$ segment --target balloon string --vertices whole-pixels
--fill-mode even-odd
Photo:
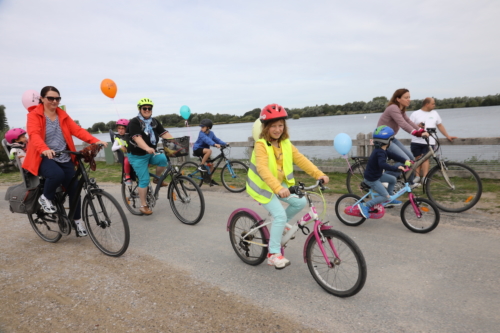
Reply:
[[[351,173],[352,174],[354,174],[352,170],[351,166],[348,160],[348,156],[346,155],[342,155],[342,158],[343,156],[346,160],[348,166]]]
[[[120,116],[117,109],[114,98],[111,100],[113,101],[113,105],[117,114],[118,118],[120,118]]]

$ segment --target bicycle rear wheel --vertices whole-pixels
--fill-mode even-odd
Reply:
[[[191,178],[200,187],[202,186],[203,182],[203,177],[202,173],[198,170],[198,166],[200,166],[196,163],[191,161],[187,161],[181,165],[179,169],[179,173],[184,176]],[[185,186],[190,190],[194,190],[195,188],[194,187],[190,187],[190,184],[186,183]]]
[[[410,200],[406,201],[402,206],[400,215],[403,223],[407,228],[413,232],[418,233],[427,233],[433,230],[438,226],[440,219],[440,214],[438,209],[434,203],[427,199],[423,198],[414,198],[414,202],[421,215],[419,218],[411,204]]]
[[[58,218],[57,214],[51,214],[45,213],[40,206],[39,209],[33,214],[27,214],[30,223],[35,232],[39,237],[45,241],[53,243],[57,242],[61,239],[62,235],[58,231],[59,229],[57,225]]]
[[[265,237],[262,228],[255,230],[252,234],[245,236],[258,222],[252,215],[247,212],[239,212],[233,216],[229,226],[229,235],[231,244],[234,250],[240,259],[247,264],[252,265],[259,265],[266,259],[268,252],[268,246],[267,248],[268,241]]]
[[[355,242],[342,232],[335,230],[325,230],[321,231],[326,241],[322,243],[328,256],[331,268],[326,262],[315,237],[311,237],[307,245],[306,254],[307,264],[311,274],[319,285],[329,293],[338,297],[349,297],[358,293],[363,287],[365,283],[367,275],[367,268],[364,256]],[[339,256],[340,257],[336,257],[330,245],[331,241]]]
[[[350,215],[346,213],[346,208],[351,207],[358,201],[362,198],[354,194],[345,194],[338,199],[335,205],[335,211],[337,216],[340,221],[346,225],[351,226],[357,226],[362,224],[367,219],[362,216]]]
[[[463,212],[473,207],[479,200],[482,194],[482,183],[480,178],[474,170],[464,164],[452,162],[444,162],[446,169],[444,173],[438,165],[432,168],[428,174],[425,185],[427,195],[436,205],[440,209],[447,212]]]
[[[203,193],[193,179],[183,176],[173,176],[170,184],[168,188],[168,196],[171,208],[174,214],[182,223],[192,225],[198,223],[203,217],[205,209],[205,205]]]
[[[347,172],[346,184],[347,190],[350,194],[355,194],[361,197],[367,193],[361,189],[360,185],[364,178],[364,172],[366,168],[367,162],[363,161],[355,164],[351,166],[352,172],[349,169]]]
[[[134,215],[144,215],[140,210],[141,202],[139,197],[138,188],[138,183],[137,179],[133,181],[131,186],[127,185],[123,181],[121,188],[122,199],[123,199],[125,206],[128,210],[128,211]]]
[[[127,219],[123,210],[115,198],[110,194],[101,190],[97,190],[85,196],[82,207],[82,213],[90,238],[98,249],[105,254],[109,256],[116,257],[120,256],[125,253],[129,245],[130,237],[130,232]],[[95,198],[89,199],[90,194]]]
[[[221,171],[221,179],[224,186],[228,191],[235,193],[243,192],[246,188],[246,182],[248,170],[248,166],[243,163],[239,161],[230,161],[228,168],[228,164],[224,165]]]

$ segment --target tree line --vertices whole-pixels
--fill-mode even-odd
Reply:
[[[380,113],[384,111],[388,102],[388,98],[384,96],[374,97],[370,102],[358,101],[352,102],[341,105],[328,104],[312,106],[308,106],[301,108],[285,108],[291,118],[298,119],[302,117],[313,117],[342,115],[360,113]],[[436,109],[445,109],[500,105],[500,94],[477,97],[467,97],[469,96],[440,99],[434,97],[436,104]],[[246,112],[241,116],[227,114],[197,113],[192,113],[188,120],[189,124],[197,126],[201,120],[206,118],[210,119],[216,124],[231,123],[252,122],[259,117],[261,110],[259,107]],[[163,115],[155,115],[155,118],[159,120],[164,127],[185,127],[185,120],[178,114],[167,114]],[[115,130],[116,124],[116,120],[106,122],[98,122],[86,129],[93,133],[110,131],[110,129]],[[3,135],[9,128],[4,105],[0,105],[0,135]],[[420,109],[423,99],[413,99],[410,104],[409,111]],[[79,124],[79,120],[74,121]]]

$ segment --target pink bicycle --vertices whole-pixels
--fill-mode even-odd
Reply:
[[[306,196],[310,208],[309,213],[306,214],[292,226],[287,224],[281,242],[283,255],[288,242],[295,237],[295,233],[300,229],[307,238],[304,245],[303,258],[316,282],[329,293],[339,297],[349,297],[358,293],[364,286],[367,275],[367,269],[364,257],[360,249],[354,241],[342,232],[332,229],[328,222],[322,222],[309,192],[318,187],[320,188],[319,195],[323,198],[322,190],[326,189],[319,180],[314,186],[306,187],[301,183],[290,188],[290,192],[302,197]],[[242,261],[250,265],[259,265],[267,258],[270,233],[268,227],[272,222],[261,218],[256,212],[246,208],[239,208],[232,212],[228,220],[227,229],[233,249]],[[314,223],[312,233],[306,225]]]

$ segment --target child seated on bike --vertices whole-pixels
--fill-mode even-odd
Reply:
[[[270,104],[261,110],[260,117],[263,126],[259,138],[255,144],[248,173],[246,188],[248,194],[262,205],[274,217],[270,232],[268,264],[278,269],[283,269],[291,263],[281,253],[281,239],[286,223],[305,207],[307,202],[305,197],[300,198],[296,195],[290,195],[289,187],[294,185],[293,164],[297,165],[315,179],[323,179],[325,184],[329,181],[328,177],[303,155],[297,149],[290,141],[286,123],[287,113],[283,107],[277,104]],[[290,204],[286,209],[281,205],[280,200]]]
[[[203,157],[198,170],[202,172],[207,172],[205,162],[210,158],[212,151],[209,146],[214,146],[219,148],[223,145],[227,145],[225,142],[217,138],[212,130],[213,122],[209,119],[203,119],[200,124],[201,129],[197,140],[194,144],[193,149],[193,156]],[[219,185],[212,178],[211,185]],[[213,171],[213,166],[210,170],[211,174]]]
[[[405,170],[403,165],[394,166],[387,163],[387,159],[390,158],[398,162],[405,164],[411,163],[402,157],[392,153],[387,150],[394,138],[394,131],[389,127],[385,125],[381,125],[375,129],[373,136],[373,142],[375,147],[368,161],[364,174],[364,183],[366,184],[379,195],[373,199],[367,202],[358,204],[358,207],[362,216],[368,219],[370,215],[370,208],[376,205],[390,200],[390,193],[392,194],[397,180],[395,176],[385,173],[384,170],[393,171]],[[392,206],[401,205],[401,201],[393,200],[388,203]],[[382,182],[388,182],[388,189],[383,186]]]
[[[6,131],[5,138],[10,148],[10,152],[9,159],[14,160],[16,155],[18,156],[20,163],[19,167],[20,169],[25,159],[28,140],[26,136],[26,131],[20,128],[16,128]]]
[[[115,136],[114,141],[112,148],[113,153],[114,151],[121,150],[124,155],[123,166],[125,174],[125,181],[126,185],[131,186],[132,182],[130,176],[131,169],[130,168],[130,164],[127,155],[127,147],[128,145],[126,139],[125,140],[126,129],[130,121],[126,119],[120,119],[116,122],[116,126],[118,134]]]

